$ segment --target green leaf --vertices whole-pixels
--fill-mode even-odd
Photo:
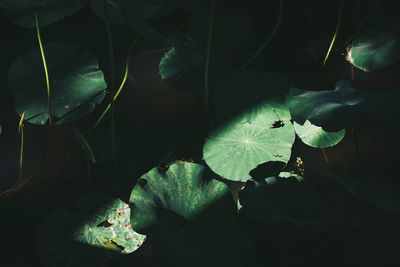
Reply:
[[[52,115],[59,119],[55,124],[62,124],[77,121],[94,110],[96,104],[98,104],[104,99],[106,84],[104,80],[103,72],[100,69],[96,56],[91,52],[76,44],[68,43],[52,43],[44,47],[49,75],[50,81],[50,91],[52,106]],[[24,54],[20,55],[14,63],[10,66],[8,76],[8,86],[13,91],[16,96],[15,105],[16,110],[19,115],[26,111],[26,121],[35,124],[41,125],[45,124],[48,118],[48,107],[45,77],[41,55],[39,49],[34,49]]]
[[[251,107],[229,120],[221,123],[215,123],[215,128],[211,130],[203,148],[203,155],[207,164],[215,173],[229,180],[245,182],[251,178],[249,173],[261,164],[274,161],[287,163],[290,158],[292,145],[295,139],[295,135],[293,127],[290,121],[290,114],[288,109],[280,98],[276,98],[263,101]]]
[[[296,133],[303,142],[304,143],[312,147],[319,148],[325,148],[333,146],[339,143],[343,139],[345,134],[345,130],[343,129],[339,131],[335,132],[329,132],[325,131],[320,127],[316,126],[312,124],[307,120],[303,125],[297,124],[299,123],[294,122],[294,129]]]
[[[222,11],[216,13],[212,39],[213,47],[225,49],[239,47],[254,39],[255,35],[254,24],[252,20],[247,16],[241,13],[234,11]],[[206,44],[208,27],[209,16],[208,12],[199,12],[187,26],[188,38],[193,44],[195,46],[199,48],[204,48]]]
[[[330,176],[358,199],[364,201],[368,201],[374,203],[377,207],[386,212],[395,214],[400,212],[400,186],[392,183],[388,181],[386,177],[363,177],[363,179],[355,179],[349,176],[343,169],[339,168],[334,168],[329,171]]]
[[[351,81],[344,81],[337,81],[335,90],[308,91],[295,88],[291,88],[286,97],[286,103],[289,107],[293,120],[302,125],[308,120],[314,125],[321,127],[326,131],[334,132],[339,131],[347,127],[356,117],[362,113],[368,113],[378,120],[385,120],[389,121],[398,116],[399,112],[397,101],[400,95],[400,91],[396,90],[382,93],[373,93],[362,91],[353,87]]]
[[[95,158],[92,148],[89,142],[84,135],[79,132],[80,131],[74,128],[74,130],[73,128],[74,134],[78,141],[85,154],[92,164],[95,164],[96,161]]]
[[[349,214],[347,214],[343,207],[321,194],[314,190],[312,186],[306,180],[301,177],[285,173],[276,177],[269,177],[261,181],[255,181],[251,180],[247,183],[245,188],[239,192],[239,199],[242,206],[242,212],[248,216],[265,224],[269,225],[287,221],[296,224],[301,230],[311,233],[318,233],[332,230],[345,224]]]
[[[0,6],[5,7],[4,14],[14,23],[24,27],[35,28],[35,20],[34,13],[36,12],[38,15],[38,19],[40,27],[42,27],[51,24],[74,14],[85,6],[87,1],[85,0],[44,0],[40,1],[36,0],[20,0],[16,1],[2,0],[0,2]]]
[[[133,231],[130,222],[130,209],[127,204],[118,199],[113,199],[101,193],[91,192],[82,195],[76,200],[71,208],[67,209],[59,209],[45,219],[39,227],[36,235],[37,245],[37,252],[42,262],[45,266],[95,266],[86,264],[93,264],[94,259],[98,266],[121,254],[129,254],[136,250],[145,240],[145,236],[139,234]]]
[[[398,18],[385,15],[376,15],[371,18],[369,23],[361,34],[353,41],[348,49],[348,51],[346,59],[354,66],[364,71],[369,72],[389,67],[400,60],[400,32],[399,30],[400,22]]]
[[[195,262],[200,265],[216,261],[229,261],[227,253],[238,252],[243,243],[236,241],[240,229],[235,225],[234,217],[236,213],[236,206],[229,191],[228,186],[221,182],[208,177],[203,166],[194,163],[182,162],[173,163],[167,170],[158,167],[154,168],[140,178],[137,184],[132,190],[129,201],[132,206],[131,224],[135,231],[146,233],[154,249],[154,253],[159,253],[176,264],[181,263],[186,265]]]

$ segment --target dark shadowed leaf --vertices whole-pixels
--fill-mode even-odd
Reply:
[[[4,13],[12,22],[21,26],[31,28],[35,27],[35,20],[34,13],[36,12],[38,15],[39,26],[42,27],[51,24],[74,14],[79,10],[84,7],[87,1],[85,0],[45,0],[41,1],[35,0],[17,0],[19,1],[2,0],[0,2],[0,6],[5,7]]]
[[[382,93],[371,93],[360,90],[353,87],[351,81],[337,81],[335,90],[309,91],[295,88],[291,88],[286,97],[286,103],[290,110],[291,115],[294,121],[302,125],[308,120],[314,125],[321,127],[327,131],[339,131],[345,128],[361,113],[367,113],[379,120],[385,120],[389,121],[398,116],[399,112],[398,106],[396,102],[400,95],[400,90],[395,90]]]
[[[250,180],[242,191],[239,191],[239,199],[242,206],[242,210],[248,216],[264,223],[268,225],[288,221],[292,222],[305,232],[316,233],[332,230],[342,227],[346,220],[346,214],[344,208],[340,206],[322,194],[318,193],[304,178],[286,173],[279,177],[270,177],[260,181],[256,181]]]
[[[52,43],[44,47],[47,63],[50,81],[50,90],[52,106],[52,115],[59,119],[55,124],[61,124],[75,121],[83,117],[95,109],[95,105],[100,103],[104,99],[106,84],[104,80],[103,72],[100,70],[96,56],[91,52],[76,44],[68,43]],[[19,115],[26,111],[25,119],[29,122],[35,124],[41,125],[45,124],[48,118],[48,110],[47,93],[45,75],[41,55],[39,49],[34,49],[24,54],[20,55],[14,63],[10,66],[8,76],[8,86],[13,91],[16,96],[15,105],[16,110]]]
[[[329,174],[334,180],[340,184],[347,190],[351,193],[358,199],[364,201],[368,201],[374,203],[377,207],[386,212],[395,214],[400,212],[400,187],[398,184],[396,185],[386,180],[386,177],[365,177],[362,179],[355,179],[349,176],[343,169],[339,168],[335,168],[330,170]]]
[[[79,132],[80,131],[74,128],[73,130],[76,137],[80,145],[86,156],[90,161],[93,165],[96,162],[95,157],[92,148],[89,142],[84,135]]]

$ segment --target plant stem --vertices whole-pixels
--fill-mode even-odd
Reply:
[[[18,133],[21,133],[21,143],[20,152],[19,169],[19,175],[17,184],[21,182],[22,182],[22,174],[23,160],[23,156],[24,138],[23,125],[23,121],[25,116],[25,112],[24,112],[21,117],[18,128]]]
[[[328,157],[324,148],[321,148],[321,150],[323,154],[325,160],[328,166],[330,166],[330,164],[328,158]]]
[[[124,75],[123,80],[117,92],[114,96],[111,103],[109,104],[100,116],[96,122],[94,126],[94,127],[98,126],[98,125],[106,114],[112,105],[113,102],[115,102],[123,88],[126,82],[129,72],[129,68],[131,56],[133,49],[136,43],[138,38],[136,37],[132,43],[129,49],[128,54],[125,70],[125,74]]]
[[[279,11],[278,19],[275,26],[272,31],[268,38],[264,43],[256,52],[247,62],[242,65],[241,69],[245,69],[262,51],[266,48],[276,33],[281,23],[282,19],[283,10],[284,0],[280,0],[280,4]]]
[[[209,68],[210,57],[211,53],[212,39],[213,28],[214,24],[215,14],[215,6],[216,0],[210,0],[210,10],[208,28],[207,42],[206,49],[205,67],[204,74],[204,105],[206,113],[208,113],[208,104],[209,90],[208,86]]]
[[[39,25],[37,14],[38,13],[34,13],[35,19],[37,36],[41,53],[43,63],[45,72],[46,82],[47,90],[48,106],[49,120],[49,124],[52,125],[51,105],[50,87],[49,78],[46,60],[44,51],[41,39]]]
[[[341,0],[340,7],[339,6],[338,21],[336,27],[335,32],[329,47],[326,55],[323,62],[322,66],[325,66],[327,60],[331,52],[333,45],[335,41],[340,28],[341,23],[342,19],[343,8],[344,4],[344,0]]]
[[[110,87],[109,91],[113,96],[115,92],[115,72],[114,51],[111,28],[110,23],[108,19],[108,7],[107,0],[105,0],[104,5],[106,16],[105,25],[108,43],[109,52],[110,68]],[[112,156],[114,175],[114,181],[117,183],[118,176],[116,175],[117,167],[116,145],[115,126],[115,110],[114,101],[111,101],[111,118],[110,122],[111,130],[112,152]]]

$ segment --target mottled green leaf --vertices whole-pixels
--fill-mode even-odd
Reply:
[[[351,44],[348,49],[347,60],[356,67],[362,70],[369,72],[389,67],[400,60],[400,30],[399,32],[400,21],[397,17],[393,17],[386,15],[378,15],[371,17],[368,24],[363,31]]]
[[[92,192],[81,195],[70,208],[57,210],[43,221],[37,232],[37,252],[42,262],[45,266],[86,266],[95,266],[90,264],[94,264],[93,259],[99,265],[109,261],[112,258],[124,254],[133,253],[144,241],[146,237],[133,231],[130,222],[130,209],[127,204],[118,199],[113,199],[101,193]]]
[[[61,124],[76,121],[94,110],[96,104],[100,103],[104,98],[106,85],[104,78],[103,73],[100,69],[96,56],[91,52],[76,44],[68,43],[53,43],[44,46],[50,82],[50,89],[52,108],[52,115],[59,119],[55,124]],[[35,124],[41,125],[45,124],[48,118],[48,107],[45,75],[41,55],[39,49],[35,49],[19,56],[15,62],[10,66],[8,76],[8,87],[16,94],[15,105],[16,110],[19,115],[26,111],[26,121]]]
[[[294,130],[290,120],[290,114],[288,109],[280,98],[265,100],[245,110],[240,114],[227,121],[220,123],[215,123],[215,128],[211,130],[203,148],[203,156],[208,166],[217,174],[227,179],[237,181],[246,181],[251,178],[250,172],[261,164],[272,161],[287,163],[291,154],[291,148],[295,138]]]
[[[386,212],[395,214],[400,212],[400,186],[391,182],[387,180],[387,177],[363,177],[363,179],[355,179],[349,176],[343,169],[339,168],[334,168],[329,171],[330,176],[358,199],[364,201],[368,201],[373,203],[382,210]]]
[[[21,0],[15,1],[3,0],[0,2],[0,6],[5,7],[4,14],[14,23],[24,27],[35,28],[35,20],[34,13],[36,12],[38,16],[39,25],[42,27],[51,24],[74,14],[79,10],[84,7],[87,1],[85,0]]]
[[[215,17],[215,21],[213,25],[213,29],[212,44],[217,48],[222,48],[222,49],[239,47],[244,45],[255,37],[254,23],[249,17],[241,13],[234,11],[222,11],[220,12],[216,12]],[[187,27],[188,35],[189,40],[197,47],[204,48],[206,44],[207,36],[208,32],[209,14],[208,10],[203,12],[199,12],[192,20]]]
[[[303,178],[286,173],[279,177],[269,177],[261,181],[250,180],[242,191],[239,191],[239,199],[242,206],[242,212],[254,219],[269,225],[287,221],[292,222],[298,226],[301,230],[312,233],[322,232],[335,229],[344,225],[348,217],[343,207],[339,205],[332,200],[314,190],[312,186]]]
[[[137,184],[133,189],[129,201],[132,205],[131,223],[134,230],[139,232],[146,233],[153,246],[154,252],[164,259],[168,259],[168,264],[181,264],[187,266],[194,262],[202,266],[209,264],[221,262],[231,262],[228,256],[232,253],[238,253],[246,242],[240,239],[240,229],[235,222],[236,206],[229,191],[228,186],[221,182],[207,177],[204,167],[194,163],[178,162],[171,165],[167,170],[158,167],[154,168],[140,178]]]
[[[302,125],[308,120],[314,125],[321,127],[327,131],[339,131],[347,127],[356,117],[362,113],[367,113],[380,120],[385,120],[389,121],[397,117],[399,113],[399,109],[397,104],[397,100],[400,96],[400,90],[395,90],[387,92],[373,93],[367,92],[354,88],[351,82],[343,80],[336,83],[336,88],[333,90],[309,91],[295,88],[291,88],[286,97],[286,103],[290,110],[291,115],[294,121]]]
[[[345,134],[345,130],[343,129],[339,131],[335,132],[329,132],[325,131],[320,127],[316,126],[312,124],[307,120],[303,125],[297,124],[299,123],[294,122],[294,129],[296,133],[303,142],[304,143],[312,147],[319,148],[325,148],[333,146],[339,143],[343,139]]]

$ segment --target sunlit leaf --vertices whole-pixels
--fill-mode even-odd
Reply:
[[[102,264],[119,255],[131,253],[137,249],[145,240],[145,236],[139,234],[133,231],[130,222],[130,208],[127,204],[118,199],[113,199],[101,193],[92,192],[81,195],[70,208],[57,210],[43,221],[37,232],[37,252],[43,264],[47,266],[86,266],[83,264],[93,264],[93,258],[97,264]]]
[[[312,147],[319,148],[325,148],[333,146],[339,143],[343,139],[345,134],[345,130],[343,129],[339,131],[335,132],[329,132],[325,131],[320,127],[316,126],[312,124],[307,120],[303,125],[297,124],[299,123],[294,122],[294,129],[296,133],[303,142],[304,143]]]

